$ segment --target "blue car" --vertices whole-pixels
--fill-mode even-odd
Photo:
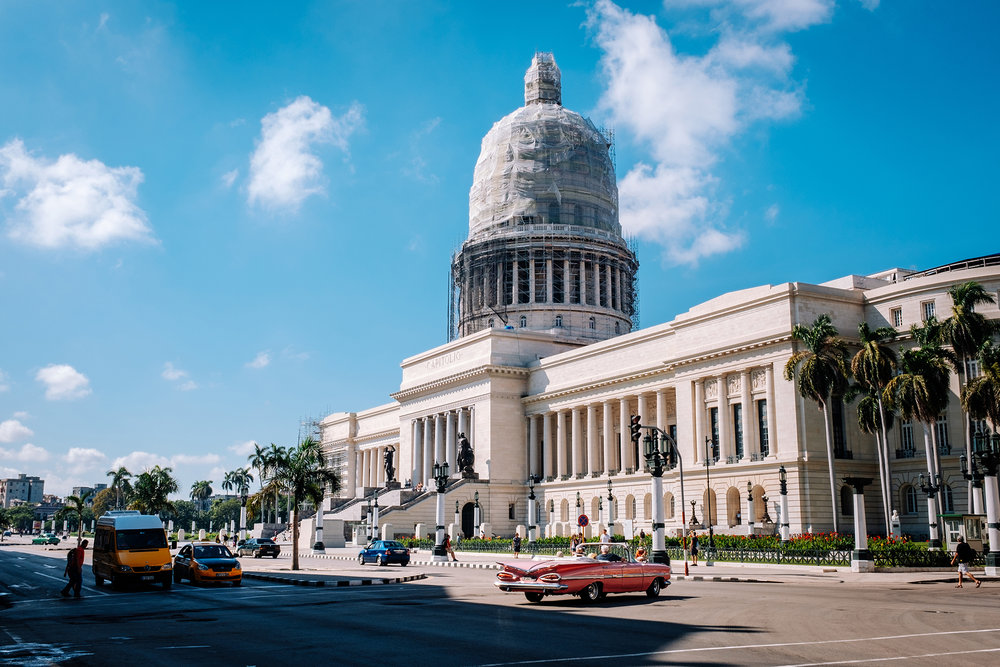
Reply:
[[[408,565],[410,558],[410,554],[408,549],[398,541],[390,540],[375,540],[366,546],[358,555],[358,563],[362,565],[373,562],[381,566],[387,565],[390,563],[397,563],[402,566]]]

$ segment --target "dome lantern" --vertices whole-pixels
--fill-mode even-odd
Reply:
[[[525,105],[540,103],[548,103],[561,105],[561,73],[556,63],[552,53],[539,52],[534,55],[531,65],[525,75]]]

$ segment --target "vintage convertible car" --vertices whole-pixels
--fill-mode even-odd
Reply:
[[[601,554],[602,544],[583,544],[584,555],[536,560],[498,563],[502,567],[494,583],[503,592],[523,592],[529,602],[540,602],[544,596],[561,594],[578,595],[585,601],[592,602],[602,598],[611,593],[645,592],[648,597],[657,597],[661,590],[670,584],[671,569],[669,565],[635,561],[627,545],[618,543],[610,545],[609,554]],[[597,558],[589,557],[590,553],[597,554]]]

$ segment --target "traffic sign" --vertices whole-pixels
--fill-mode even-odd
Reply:
[[[578,526],[582,527],[586,527],[589,523],[589,517],[585,514],[581,514],[578,518]]]

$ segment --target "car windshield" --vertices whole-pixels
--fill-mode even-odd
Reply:
[[[275,543],[270,539],[259,539],[255,541],[257,542],[257,544],[267,545],[271,545]]]
[[[222,545],[207,545],[203,546],[196,546],[194,549],[194,556],[196,559],[217,558],[231,558],[232,554],[226,546]]]
[[[155,529],[142,529],[122,530],[116,532],[116,544],[118,549],[125,550],[148,549],[158,549],[167,547],[166,536],[163,528]]]
[[[403,546],[399,543],[394,541],[387,541],[389,542],[384,542],[385,549],[386,548],[400,548]]]

